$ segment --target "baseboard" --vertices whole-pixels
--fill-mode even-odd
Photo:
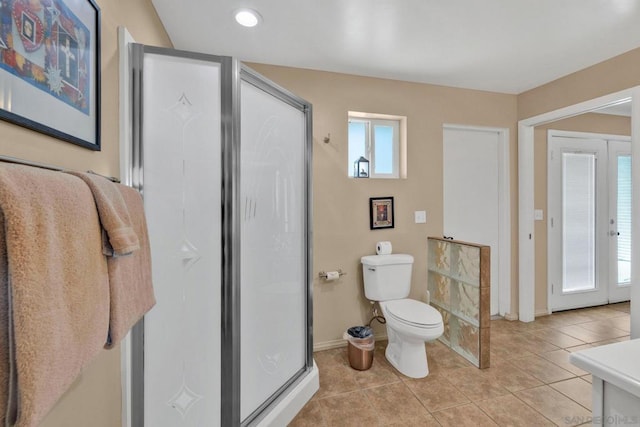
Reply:
[[[333,349],[337,348],[346,347],[347,345],[347,341],[343,339],[335,340],[320,342],[314,342],[313,350],[314,352]],[[387,340],[387,336],[385,332],[384,334],[375,334],[375,341]]]
[[[313,349],[314,352],[333,349],[343,347],[345,347],[347,344],[346,340],[342,339],[338,340],[336,340],[321,342],[314,342]]]
[[[515,321],[519,320],[519,318],[518,314],[510,313],[505,313],[504,318],[506,320],[511,321]],[[551,314],[545,309],[539,309],[534,312],[534,317],[536,317],[545,316]]]
[[[538,317],[550,315],[551,314],[548,309],[539,309],[534,312],[534,317]]]

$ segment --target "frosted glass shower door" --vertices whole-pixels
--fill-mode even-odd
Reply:
[[[224,75],[224,62],[216,57],[182,53],[170,50],[134,45],[135,56],[142,79],[139,113],[142,125],[139,149],[133,155],[138,158],[132,175],[143,193],[148,223],[152,257],[153,279],[157,304],[144,318],[144,426],[160,427],[221,425],[221,292],[222,246],[221,242],[222,158],[222,83]],[[139,418],[134,425],[143,425]]]
[[[308,283],[307,188],[306,169],[307,159],[305,114],[297,107],[274,95],[271,89],[242,79],[241,88],[241,175],[240,179],[241,253],[241,363],[240,367],[241,387],[240,418],[245,424],[256,416],[307,368]]]

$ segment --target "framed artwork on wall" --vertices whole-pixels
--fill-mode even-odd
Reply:
[[[377,197],[375,198],[370,198],[370,229],[394,228],[394,197]]]
[[[100,10],[94,0],[3,0],[0,9],[0,118],[36,131],[94,150],[100,150]]]

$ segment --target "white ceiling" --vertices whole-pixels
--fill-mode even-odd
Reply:
[[[517,94],[640,46],[640,0],[314,0],[152,0],[175,48],[235,57],[245,61],[271,64]],[[234,11],[242,6],[258,10],[264,19],[260,26],[249,29],[241,27],[234,22]]]

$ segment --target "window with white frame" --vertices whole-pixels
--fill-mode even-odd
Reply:
[[[362,156],[369,161],[369,178],[406,178],[406,117],[367,113],[349,112],[348,121],[348,144],[349,148],[348,165],[348,177],[354,177],[355,169],[355,164]]]

